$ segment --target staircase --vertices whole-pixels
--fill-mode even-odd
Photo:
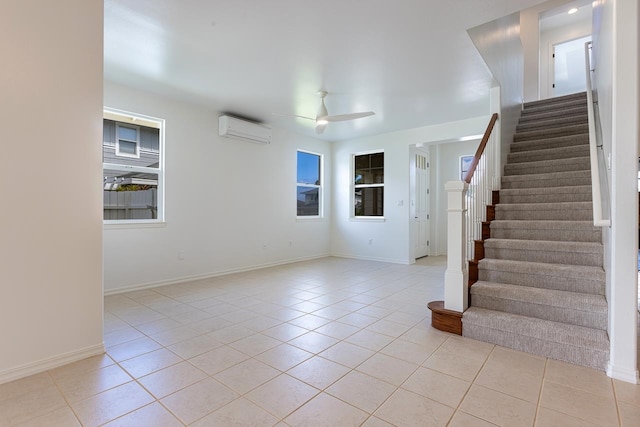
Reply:
[[[586,94],[582,93],[525,104],[504,170],[498,203],[495,207],[495,218],[490,225],[490,237],[484,241],[484,258],[478,261],[478,281],[471,286],[470,308],[463,314],[463,336],[604,371],[609,358],[609,341],[607,331],[607,303],[605,299],[605,273],[603,269],[603,248],[600,229],[593,226]]]

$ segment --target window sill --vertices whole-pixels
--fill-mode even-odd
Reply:
[[[319,222],[323,220],[323,217],[319,216],[297,216],[296,219],[296,221],[305,222]]]
[[[164,221],[153,221],[155,222],[147,221],[103,221],[103,230],[116,229],[129,229],[152,228],[165,228],[168,224]]]
[[[383,217],[350,217],[349,221],[358,222],[385,222],[387,218]]]

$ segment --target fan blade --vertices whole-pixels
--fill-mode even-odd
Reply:
[[[374,112],[370,111],[368,112],[362,112],[345,114],[337,115],[333,115],[321,117],[318,117],[318,119],[323,119],[329,122],[345,121],[357,119],[371,116],[375,114]]]
[[[315,121],[317,120],[314,118],[305,116],[288,114],[276,113],[272,113],[273,115],[285,117],[290,117],[299,118]]]
[[[316,125],[316,133],[318,134],[322,134],[324,131],[327,125],[326,124]]]

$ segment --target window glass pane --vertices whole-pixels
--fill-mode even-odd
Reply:
[[[307,184],[320,185],[320,156],[299,151],[297,153],[297,182],[303,184]]]
[[[118,137],[121,139],[125,139],[129,140],[136,141],[138,140],[137,133],[137,129],[122,126],[118,126]]]
[[[371,168],[383,168],[384,166],[384,153],[375,153],[369,155],[370,157],[370,164]]]
[[[368,169],[370,166],[369,159],[369,155],[357,155],[359,156],[355,156],[355,168],[356,170],[361,169]]]
[[[137,143],[133,142],[126,141],[120,140],[119,143],[119,153],[123,154],[127,154],[136,155],[136,151]]]
[[[319,216],[319,188],[302,186],[297,186],[297,216]]]
[[[384,195],[383,187],[374,187],[370,188],[359,188],[355,189],[355,216],[383,216],[383,193]]]
[[[104,208],[104,212],[103,216],[104,220],[128,220],[157,219],[157,200],[158,174],[148,173],[135,173],[104,169],[103,171],[104,181],[103,194]]]
[[[354,184],[358,185],[365,184],[379,184],[384,183],[384,153],[376,153],[372,154],[355,156]]]

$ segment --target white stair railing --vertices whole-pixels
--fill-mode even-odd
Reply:
[[[600,174],[599,159],[599,152],[603,160],[602,149],[602,144],[598,142],[599,139],[596,130],[596,123],[595,106],[591,81],[592,75],[591,63],[590,52],[592,42],[588,41],[585,45],[586,82],[586,86],[588,113],[588,119],[590,154],[591,179],[592,183],[592,195],[593,217],[594,226],[607,227],[611,227],[611,220],[603,217],[603,199],[601,183],[605,183],[604,188],[608,189],[606,182]]]
[[[500,175],[500,161],[499,138],[492,132],[499,115],[494,113],[473,159],[464,181],[450,181],[444,186],[448,193],[447,268],[445,272],[445,293],[444,308],[451,311],[462,312],[468,307],[468,261],[473,257],[474,241],[482,239],[482,224],[486,219],[486,206],[492,204],[492,191],[499,189]]]
[[[482,224],[486,219],[486,207],[493,204],[492,199],[493,191],[498,189],[498,184],[500,180],[500,173],[497,136],[492,132],[499,115],[495,113],[492,117],[464,181],[469,185],[467,193],[467,205],[466,224],[467,246],[466,257],[467,261],[474,257],[474,242],[482,239]]]

